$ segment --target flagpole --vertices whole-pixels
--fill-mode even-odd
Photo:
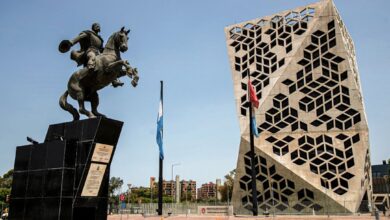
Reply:
[[[163,188],[163,177],[162,179],[163,173],[163,160],[161,157],[159,160],[159,177],[158,194],[158,215],[161,216],[163,212],[163,198],[162,194]]]
[[[247,88],[248,92],[249,110],[249,124],[250,144],[250,148],[251,168],[251,184],[252,194],[253,216],[258,216],[258,212],[257,193],[256,181],[255,164],[255,157],[254,140],[252,128],[252,119],[253,115],[252,110],[252,103],[250,97],[250,86],[249,82]],[[250,74],[248,70],[248,80],[250,83]]]
[[[163,188],[163,157],[162,159],[160,152],[159,155],[159,169],[158,194],[158,208],[157,212],[160,217],[163,213],[163,198],[162,194]],[[163,101],[163,81],[160,81],[161,88],[160,91],[161,107],[162,109],[163,107],[162,103]]]

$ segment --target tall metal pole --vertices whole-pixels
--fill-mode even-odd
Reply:
[[[128,188],[128,194],[127,198],[129,198],[127,200],[130,205],[130,200],[131,188],[132,184],[128,183],[130,184],[127,184]]]
[[[249,82],[248,85],[248,100],[250,104],[249,105],[249,123],[250,143],[250,148],[251,168],[251,183],[252,194],[253,216],[257,216],[258,214],[257,192],[256,183],[255,163],[255,157],[254,140],[252,128],[252,104],[250,101],[250,95]],[[248,70],[248,78],[250,82],[250,74]]]
[[[164,206],[162,205],[163,199],[162,193],[163,189],[163,177],[162,179],[163,173],[163,160],[161,157],[159,160],[159,175],[158,196],[158,209],[157,211],[159,216],[161,216],[163,212],[162,207]]]
[[[158,207],[157,211],[159,216],[161,216],[163,212],[163,194],[162,196],[163,190],[163,159],[160,154],[159,157],[159,176],[158,193]],[[160,97],[161,98],[161,102],[163,102],[163,81],[160,81],[161,86]],[[162,104],[161,109],[163,106]]]
[[[216,207],[217,193],[218,188],[216,183],[215,185],[214,189],[215,187],[215,193],[214,204]]]
[[[127,209],[128,207],[127,212],[127,218],[128,220],[129,211],[131,206],[130,202],[130,198],[131,188],[132,184],[129,183],[128,185],[127,183],[128,189],[127,201],[128,205],[127,203],[128,206]]]

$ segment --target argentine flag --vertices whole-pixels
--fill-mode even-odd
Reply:
[[[248,79],[249,97],[249,99],[251,104],[250,111],[252,111],[252,117],[250,123],[251,129],[253,134],[257,137],[259,137],[259,134],[257,128],[256,122],[255,113],[252,108],[253,105],[256,108],[260,107],[259,106],[259,101],[256,95],[255,89],[254,88],[250,80],[251,79]]]
[[[157,120],[157,130],[156,141],[159,147],[159,153],[160,159],[164,159],[163,144],[163,109],[162,84],[161,86],[161,91],[159,107],[158,115]]]

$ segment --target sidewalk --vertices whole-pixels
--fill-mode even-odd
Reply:
[[[208,216],[190,215],[186,216],[184,215],[166,216],[162,217],[156,216],[148,216],[144,217],[141,215],[128,215],[125,214],[121,215],[109,215],[107,220],[129,220],[127,219],[134,220],[163,220],[161,219],[170,220],[270,220],[274,219],[279,220],[299,220],[304,219],[311,220],[375,220],[374,216],[367,215],[355,216],[328,216],[313,216],[301,216],[297,215],[293,216],[275,216],[274,218],[271,216],[267,217],[261,216],[256,217],[250,216]],[[380,219],[390,219],[389,217],[380,216]]]

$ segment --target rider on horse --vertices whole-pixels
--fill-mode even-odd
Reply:
[[[71,52],[71,59],[75,61],[78,65],[78,66],[82,65],[90,70],[89,72],[91,73],[95,72],[96,62],[96,56],[103,52],[103,44],[104,40],[102,38],[99,34],[100,30],[100,24],[95,22],[92,26],[91,30],[86,30],[81,32],[77,37],[72,40],[64,40],[60,43],[59,47],[59,51],[63,53],[69,51],[71,47],[78,43],[79,43],[80,47],[79,51],[73,50]],[[115,87],[124,85],[118,78],[111,83]]]
[[[128,48],[128,35],[130,31],[123,27],[118,31],[113,33],[106,44],[103,52],[96,56],[95,70],[92,70],[87,67],[79,69],[72,74],[68,82],[67,89],[60,98],[59,103],[61,108],[72,114],[74,120],[79,120],[80,114],[84,114],[90,118],[95,117],[104,117],[104,115],[98,112],[99,97],[97,92],[113,82],[114,81],[123,76],[127,76],[132,79],[131,83],[133,87],[137,86],[139,78],[137,68],[132,68],[127,60],[122,60],[120,54],[126,52]],[[78,101],[79,107],[78,111],[70,104],[66,101],[68,96]],[[91,111],[86,109],[84,103],[87,101],[91,103]],[[60,43],[60,51],[62,46],[66,44]]]

